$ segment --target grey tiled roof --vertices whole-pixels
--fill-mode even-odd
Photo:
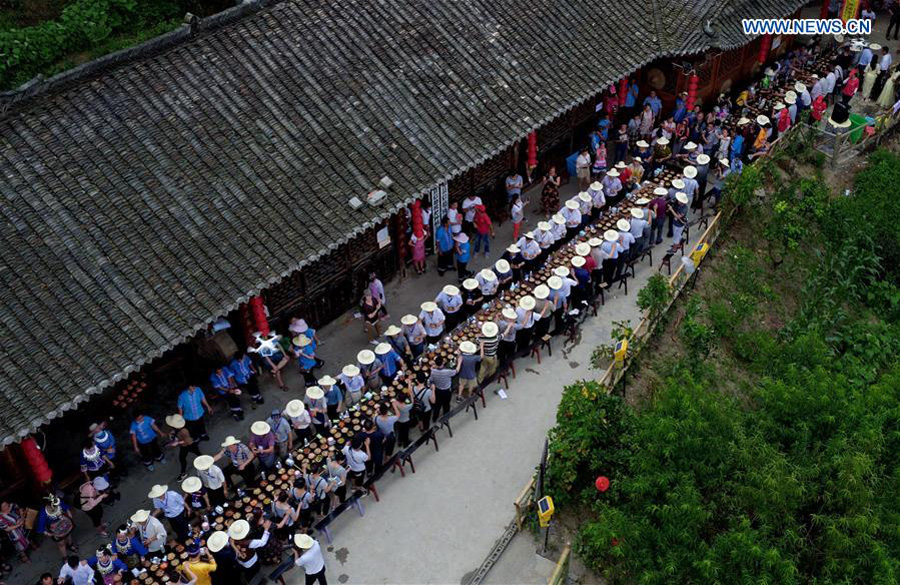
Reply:
[[[251,296],[383,218],[427,188],[484,161],[530,131],[596,94],[599,89],[661,55],[703,50],[712,44],[698,28],[705,14],[731,4],[734,14],[788,13],[802,3],[797,0],[573,0],[436,0],[426,1],[286,0],[152,54],[130,59],[14,104],[0,123],[0,339],[0,441],[6,444],[133,372]],[[346,201],[353,195],[362,197],[386,174],[396,183],[382,207],[352,210]],[[715,43],[744,42],[731,32]]]

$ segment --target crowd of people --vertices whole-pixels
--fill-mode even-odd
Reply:
[[[75,498],[107,545],[82,559],[71,537],[75,522],[71,507],[52,493],[39,512],[34,531],[55,541],[65,564],[44,583],[110,584],[146,559],[159,558],[176,546],[185,546],[190,560],[171,572],[169,583],[238,584],[255,576],[264,558],[276,558],[288,549],[311,581],[325,582],[324,557],[312,534],[315,523],[352,495],[366,495],[365,482],[389,464],[395,451],[411,445],[415,433],[428,433],[434,423],[451,411],[454,400],[467,400],[546,335],[564,332],[575,309],[582,310],[624,273],[630,260],[670,237],[673,251],[684,245],[691,214],[719,204],[725,179],[761,154],[808,109],[813,116],[817,101],[834,100],[847,93],[794,80],[794,72],[824,62],[818,46],[793,50],[766,70],[763,78],[734,95],[720,95],[705,113],[682,93],[668,112],[653,90],[644,95],[634,80],[629,81],[623,101],[609,87],[595,128],[575,163],[579,194],[560,202],[561,177],[552,165],[540,180],[540,204],[545,217],[523,233],[526,180],[513,170],[505,182],[514,235],[495,264],[477,272],[468,269],[472,253],[489,252],[494,227],[479,196],[472,195],[451,206],[434,234],[437,272],[455,272],[458,283],[445,285],[431,301],[382,330],[389,317],[382,282],[372,273],[363,295],[360,312],[374,349],[364,349],[334,377],[317,373],[325,364],[317,357],[318,333],[301,318],[292,318],[284,335],[273,335],[211,371],[205,383],[186,386],[161,422],[141,410],[133,411],[128,442],[150,472],[169,450],[176,451],[180,467],[177,485],[155,484],[147,495],[147,505],[111,531],[104,520],[103,508],[119,497],[120,459],[116,440],[104,422],[91,426],[81,454],[82,483]],[[484,306],[539,270],[553,253],[631,193],[652,184],[648,196],[636,199],[629,215],[599,237],[577,245],[569,266],[556,266],[552,276],[515,304],[503,307],[496,321],[483,323],[479,337],[461,342],[455,355],[436,357],[429,373],[411,368],[425,351]],[[215,408],[225,408],[236,422],[245,419],[245,405],[254,410],[266,403],[259,377],[264,373],[285,393],[284,369],[296,366],[304,381],[303,395],[250,424],[247,440],[231,435],[212,451],[200,448],[210,438],[205,424]],[[374,396],[397,380],[403,381],[395,397],[377,402],[376,413],[351,440],[330,449],[321,464],[295,466],[292,453],[327,430],[370,391]],[[210,518],[242,490],[258,485],[269,471],[296,466],[292,485],[273,494],[272,505],[249,518],[233,521],[226,531],[210,531]],[[15,503],[0,502],[0,525],[24,561],[33,545],[24,527],[24,513]],[[776,103],[766,102],[767,89],[789,87]],[[417,269],[425,270],[426,254],[412,242]],[[817,73],[819,82],[835,72],[831,65]],[[664,170],[675,172],[666,185],[657,181]]]

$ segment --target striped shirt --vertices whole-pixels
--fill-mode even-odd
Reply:
[[[485,357],[492,357],[497,355],[498,348],[499,344],[499,335],[491,337],[481,337],[481,341],[483,345]]]
[[[431,370],[430,383],[434,385],[437,390],[447,390],[451,389],[452,379],[456,373],[456,369],[442,368],[435,368]]]

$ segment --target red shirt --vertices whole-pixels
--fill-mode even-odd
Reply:
[[[625,169],[620,170],[620,182],[624,184],[630,180],[631,176],[632,175],[631,170],[626,167]]]
[[[490,218],[486,212],[480,212],[475,215],[474,223],[475,227],[479,234],[485,235],[490,233],[492,223]]]
[[[592,255],[588,254],[585,258],[584,270],[591,271],[597,268],[596,263]]]

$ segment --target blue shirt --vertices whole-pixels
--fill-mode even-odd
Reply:
[[[662,103],[659,97],[655,97],[647,96],[643,102],[644,106],[649,104],[654,116],[654,117],[658,117],[662,107]]]
[[[400,359],[398,355],[395,351],[391,350],[390,352],[379,357],[382,362],[383,366],[382,372],[387,376],[393,376],[398,371],[399,367]]]
[[[324,397],[327,405],[334,406],[339,405],[342,399],[342,394],[340,390],[337,385],[333,385],[329,391],[325,393]]]
[[[460,251],[457,255],[457,261],[463,263],[467,263],[470,259],[470,242],[460,243],[459,246]]]
[[[639,92],[638,84],[634,82],[629,85],[627,94],[626,95],[625,105],[628,109],[635,105]]]
[[[602,141],[607,141],[608,139],[609,128],[611,124],[608,118],[602,118],[597,124],[598,129],[600,133]]]
[[[436,239],[439,251],[444,252],[450,251],[453,247],[453,240],[449,230],[441,226],[436,230]]]
[[[180,393],[177,401],[177,405],[183,412],[184,419],[188,421],[195,421],[201,419],[205,412],[202,402],[205,397],[203,393],[199,388],[193,387],[193,391],[189,388]]]
[[[221,374],[214,372],[210,375],[210,380],[213,388],[217,390],[221,394],[225,394],[225,390],[231,387],[228,379],[233,377],[231,370],[227,367],[223,367],[221,370]]]
[[[107,431],[100,431],[94,437],[94,442],[103,453],[110,459],[114,458],[116,449],[116,442],[111,432]]]
[[[676,99],[675,109],[673,113],[673,119],[675,123],[680,123],[686,117],[687,113],[686,105],[684,100],[680,98]]]
[[[246,384],[250,379],[252,375],[252,363],[250,357],[245,354],[240,360],[236,358],[232,360],[228,367],[234,378],[238,384]]]
[[[732,157],[740,156],[743,149],[743,135],[738,135],[733,138],[731,149],[731,153]]]
[[[135,435],[136,439],[139,444],[146,444],[154,440],[157,436],[156,432],[153,430],[152,425],[156,422],[152,417],[144,416],[142,421],[138,422],[136,419],[131,423],[130,430],[131,434]]]

